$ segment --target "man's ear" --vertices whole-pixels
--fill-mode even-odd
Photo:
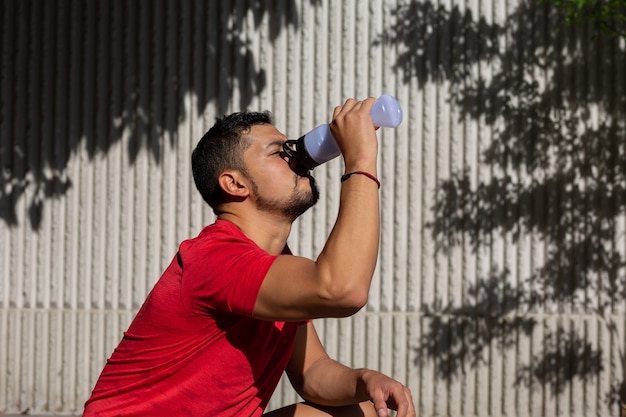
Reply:
[[[218,183],[220,187],[226,195],[239,199],[243,199],[249,195],[249,191],[247,179],[245,177],[240,171],[233,171],[225,171],[221,173],[218,179]]]

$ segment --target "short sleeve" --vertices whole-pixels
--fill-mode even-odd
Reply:
[[[179,260],[182,270],[181,295],[183,302],[191,312],[201,314],[209,312],[220,311],[252,317],[255,303],[262,283],[269,269],[277,256],[271,255],[261,249],[238,230],[234,231],[222,230],[215,231],[209,238],[201,239],[179,250]]]

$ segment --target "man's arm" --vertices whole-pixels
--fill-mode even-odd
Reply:
[[[379,212],[379,198],[377,184],[365,175],[353,175],[341,186],[340,205],[337,220],[321,253],[316,261],[296,256],[281,256],[274,262],[262,284],[254,311],[256,317],[265,319],[294,320],[322,317],[340,317],[354,314],[366,304],[378,253],[380,225]],[[335,109],[331,129],[344,156],[345,172],[363,171],[377,176],[376,165],[378,146],[375,129],[369,114],[375,99],[371,98],[361,102],[350,100]]]
[[[380,417],[387,416],[387,408],[397,410],[397,417],[415,417],[415,411],[410,390],[399,382],[392,379],[378,372],[366,369],[351,369],[330,358],[323,347],[312,323],[299,327],[295,347],[286,371],[292,384],[301,397],[307,401],[324,406],[342,406],[360,403],[364,401],[372,401]]]

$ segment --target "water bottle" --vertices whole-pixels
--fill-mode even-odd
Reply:
[[[330,130],[329,124],[322,124],[296,140],[289,140],[283,146],[284,151],[290,159],[295,160],[298,166],[303,169],[309,170],[339,156],[341,152]],[[389,94],[382,94],[372,106],[370,115],[375,126],[396,128],[402,122],[402,110],[397,100]]]

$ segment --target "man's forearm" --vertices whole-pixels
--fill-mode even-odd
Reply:
[[[354,404],[368,400],[362,381],[362,374],[368,370],[362,369],[352,369],[330,358],[325,358],[318,361],[303,375],[302,384],[298,389],[299,394],[307,401],[317,404],[327,406],[340,406]]]
[[[342,185],[339,211],[337,220],[324,248],[316,261],[318,270],[329,280],[328,284],[338,293],[367,298],[371,281],[375,268],[378,254],[380,229],[378,188],[375,183],[367,177],[362,175],[354,175]]]

